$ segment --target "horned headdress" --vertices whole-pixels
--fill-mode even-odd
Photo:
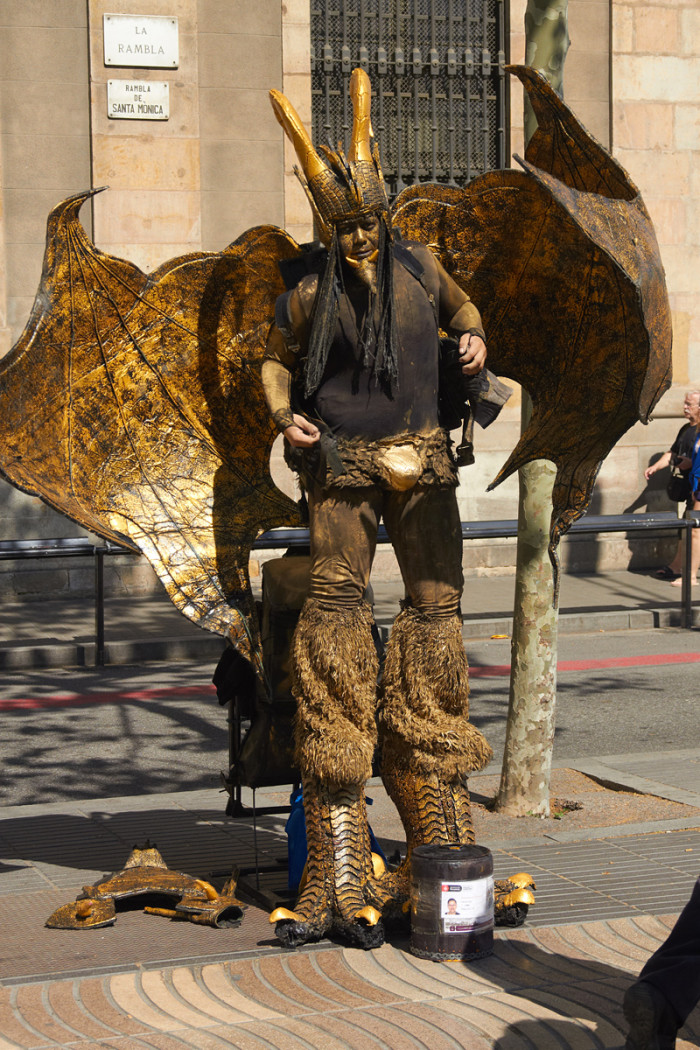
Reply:
[[[330,244],[334,226],[339,222],[375,213],[388,213],[389,207],[376,143],[371,145],[372,134],[370,113],[371,89],[369,77],[364,70],[356,68],[351,75],[349,89],[354,115],[350,147],[346,157],[339,145],[337,152],[324,145],[315,148],[296,111],[287,98],[280,91],[270,90],[270,97],[275,115],[295,149],[301,167],[295,166],[295,172],[305,190],[313,211],[321,238],[326,245]]]
[[[367,73],[357,67],[351,74],[349,89],[354,113],[350,148],[346,156],[340,147],[335,151],[326,146],[315,148],[296,111],[287,98],[275,89],[269,92],[276,117],[293,145],[300,164],[295,170],[309,199],[321,239],[328,248],[328,257],[315,301],[312,329],[305,371],[304,394],[309,398],[321,383],[338,315],[338,292],[343,280],[337,225],[344,221],[359,221],[365,216],[377,214],[380,219],[378,258],[364,327],[360,337],[360,348],[365,364],[373,360],[376,379],[390,394],[398,383],[397,350],[398,345],[393,298],[393,268],[391,223],[387,196],[376,143],[373,148],[370,112],[371,88]],[[380,306],[375,316],[375,296]]]

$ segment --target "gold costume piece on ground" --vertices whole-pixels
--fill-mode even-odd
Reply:
[[[219,894],[209,882],[169,869],[157,849],[149,844],[142,849],[134,847],[123,869],[99,884],[83,887],[83,897],[56,910],[45,923],[47,927],[61,929],[83,929],[111,925],[116,921],[117,902],[131,898],[143,896],[145,901],[159,900],[164,897],[172,900],[174,908],[167,908],[145,904],[145,912],[217,927],[230,927],[239,925],[246,905],[235,897],[236,879],[233,875]]]

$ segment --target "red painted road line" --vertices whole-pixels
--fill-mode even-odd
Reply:
[[[84,706],[97,704],[147,701],[205,694],[208,700],[215,691],[214,685],[204,683],[199,685],[165,688],[144,689],[120,691],[105,691],[83,694],[53,695],[8,699],[0,699],[0,711],[42,709],[58,707]]]
[[[89,693],[83,694],[56,695],[9,699],[0,699],[0,711],[42,709],[58,707],[85,706],[97,704],[147,701],[205,694],[208,700],[215,691],[213,685],[204,684],[178,687]],[[558,673],[592,670],[700,662],[700,653],[677,653],[675,654],[643,655],[630,657],[616,657],[596,660],[562,661],[558,664]],[[477,666],[470,667],[470,676],[474,678],[505,677],[510,676],[510,665]]]
[[[700,653],[678,653],[674,654],[643,655],[631,657],[615,657],[596,660],[566,661],[559,662],[557,666],[558,673],[570,671],[577,671],[670,664],[677,663],[695,663],[700,662]],[[471,677],[497,677],[510,675],[510,665],[494,665],[492,666],[470,666],[469,673]]]

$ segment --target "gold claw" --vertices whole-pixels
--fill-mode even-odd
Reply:
[[[516,889],[500,900],[499,904],[504,907],[509,907],[517,903],[523,903],[529,905],[535,904],[535,897],[531,890],[527,888]]]
[[[384,860],[376,853],[372,852],[371,857],[374,877],[378,879],[382,877],[387,869]]]
[[[366,906],[366,907],[357,912],[354,917],[357,920],[362,919],[366,921],[367,925],[372,926],[376,925],[381,920],[381,913],[375,908],[371,906]]]
[[[204,891],[208,900],[218,900],[219,895],[213,886],[205,880],[197,879],[195,884]]]
[[[297,922],[302,921],[299,915],[292,911],[283,907],[278,907],[269,915],[269,922],[272,924],[282,921],[289,920]]]
[[[531,887],[536,890],[536,885],[531,875],[524,872],[519,872],[512,876],[510,876],[508,880],[516,887],[521,888]]]

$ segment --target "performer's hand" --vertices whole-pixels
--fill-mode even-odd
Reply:
[[[483,340],[480,336],[468,333],[464,333],[460,338],[459,347],[460,361],[463,374],[468,375],[475,375],[484,367],[487,355],[486,346]]]
[[[284,431],[284,435],[293,447],[302,448],[307,448],[313,446],[320,438],[320,432],[317,427],[303,416],[295,413],[293,414],[294,424],[287,427]]]

